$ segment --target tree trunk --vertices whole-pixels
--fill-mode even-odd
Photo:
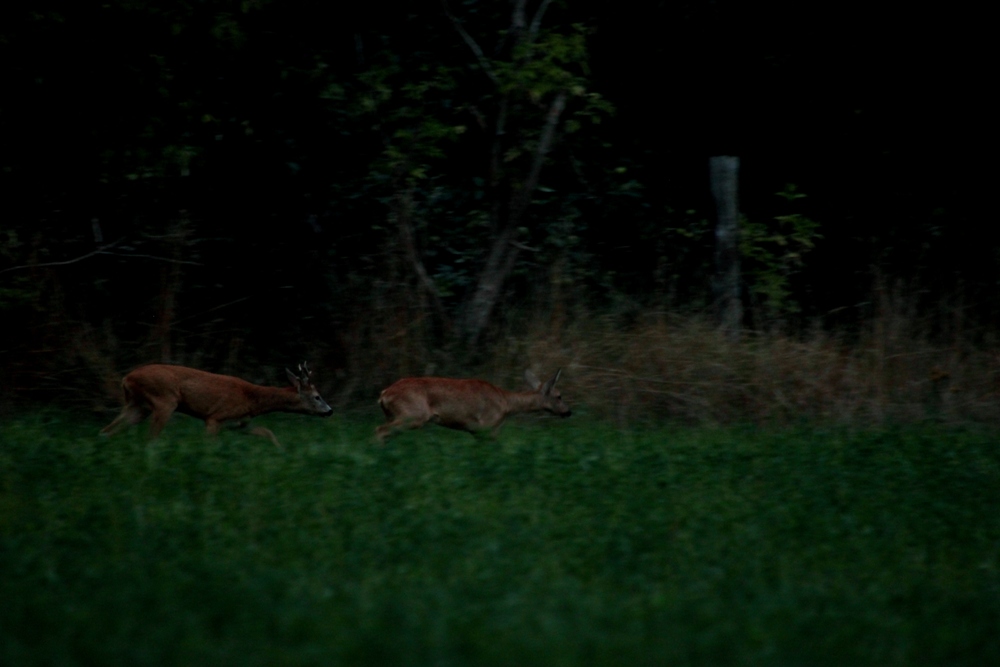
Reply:
[[[716,156],[710,158],[710,173],[711,189],[717,212],[714,294],[719,327],[730,340],[739,339],[743,316],[740,273],[738,183],[739,158],[732,156]]]
[[[517,231],[532,196],[537,188],[544,160],[554,141],[556,128],[567,101],[567,93],[560,90],[550,106],[529,173],[524,182],[516,185],[511,197],[506,219],[502,228],[495,237],[474,291],[465,308],[461,327],[458,332],[462,342],[471,349],[475,346],[489,322],[492,313],[499,299],[502,288],[513,269],[520,251],[515,243]]]
[[[401,245],[407,261],[413,270],[423,291],[427,294],[441,328],[445,333],[450,330],[451,325],[438,290],[433,279],[428,273],[416,246],[416,237],[413,227],[413,185],[407,185],[401,173],[397,173],[396,178],[395,194],[393,202],[393,213],[395,217]]]
[[[178,296],[180,292],[183,278],[182,266],[188,239],[192,228],[186,211],[182,210],[169,231],[166,238],[170,245],[171,262],[161,271],[161,290],[157,317],[150,333],[149,346],[158,352],[153,352],[161,363],[168,363],[174,361],[171,347],[172,328],[176,313]]]

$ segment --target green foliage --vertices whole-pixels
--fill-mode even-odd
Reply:
[[[378,292],[397,294],[410,322],[423,318],[393,241],[394,206],[411,214],[418,253],[447,311],[456,313],[484,263],[488,244],[532,167],[548,109],[565,94],[567,104],[527,212],[516,220],[519,255],[499,302],[522,304],[557,262],[576,303],[617,298],[631,304],[670,304],[694,310],[704,305],[713,266],[698,217],[670,213],[707,206],[702,156],[718,138],[718,114],[731,87],[702,72],[707,65],[756,92],[761,103],[724,123],[758,178],[789,172],[824,208],[810,217],[837,222],[821,253],[805,254],[817,236],[801,212],[753,217],[745,229],[746,269],[759,310],[785,316],[799,308],[814,267],[849,262],[855,276],[877,263],[885,275],[915,276],[940,299],[959,284],[980,322],[995,321],[997,248],[978,231],[981,169],[952,153],[977,141],[930,140],[919,151],[897,121],[900,111],[922,110],[935,126],[975,134],[976,122],[939,122],[964,108],[944,93],[918,105],[899,95],[871,95],[865,76],[883,71],[878,54],[900,50],[855,48],[834,63],[846,85],[836,104],[815,103],[826,94],[813,70],[827,66],[824,48],[792,56],[749,29],[750,45],[719,38],[717,57],[703,58],[704,35],[725,33],[751,15],[740,3],[640,3],[629,13],[612,3],[530,2],[352,3],[330,22],[322,2],[110,0],[42,7],[8,3],[0,28],[4,80],[2,189],[9,195],[2,227],[32,248],[10,264],[51,263],[44,271],[0,274],[0,310],[32,305],[37,321],[0,334],[1,363],[44,360],[63,369],[78,333],[68,322],[108,333],[109,366],[122,369],[152,354],[139,327],[174,313],[186,326],[172,331],[174,347],[213,366],[228,363],[228,348],[271,350],[287,323],[309,321],[313,339],[336,345],[368,326],[370,312],[394,309]],[[165,290],[156,238],[181,208],[190,212],[193,229],[183,276]],[[814,292],[822,312],[868,298],[864,278]],[[744,188],[746,210],[763,210],[760,188]],[[302,295],[299,301],[259,298],[266,288]],[[788,84],[804,87],[801,104],[787,104]],[[104,243],[118,243],[114,251],[76,263]],[[610,124],[611,100],[627,111]],[[800,151],[833,138],[828,150]],[[192,326],[211,312],[212,328]],[[267,324],[257,313],[279,313]],[[667,82],[652,85],[650,71]],[[104,233],[91,235],[92,219]]]
[[[428,177],[431,168],[429,162],[446,156],[445,146],[464,132],[465,128],[457,121],[450,99],[457,86],[455,68],[423,62],[412,69],[404,68],[396,54],[384,51],[376,58],[376,62],[357,77],[362,89],[354,112],[371,122],[371,129],[381,137],[383,148],[382,158],[369,165],[373,180],[394,179],[400,172],[405,173],[405,178],[395,180],[397,188],[409,188]]]
[[[511,420],[495,444],[436,427],[405,434],[380,449],[371,444],[373,417],[337,417],[323,421],[285,416],[260,420],[278,432],[287,448],[281,453],[262,440],[230,433],[206,440],[197,421],[176,417],[158,443],[146,443],[141,427],[107,441],[94,435],[101,424],[54,412],[5,419],[0,429],[0,664],[434,664],[449,665],[792,664],[829,665],[994,664],[1000,657],[1000,559],[1000,454],[990,433],[932,428],[859,432],[811,430],[691,429],[617,430],[593,421]]]
[[[37,283],[24,273],[15,270],[0,274],[0,314],[16,307],[38,306],[37,298],[39,291]],[[21,260],[21,251],[24,244],[20,242],[17,231],[13,229],[0,229],[0,268],[13,268],[6,265],[17,265]]]
[[[314,75],[327,81],[320,94],[346,113],[375,148],[365,166],[363,191],[384,206],[386,224],[375,222],[373,226],[405,249],[407,272],[416,261],[425,269],[436,295],[452,314],[462,312],[462,298],[470,295],[497,233],[514,215],[517,239],[533,246],[564,246],[566,239],[579,236],[572,230],[562,238],[556,238],[569,221],[582,219],[574,200],[582,188],[566,170],[545,166],[558,188],[529,179],[555,144],[572,148],[585,133],[578,130],[598,122],[613,111],[609,101],[589,88],[586,41],[589,29],[577,24],[508,28],[509,13],[471,3],[450,23],[433,26],[434,51],[424,42],[416,49],[405,40],[383,36],[375,53],[368,53],[364,69],[351,81],[317,70]],[[556,99],[561,114],[542,151],[544,132]],[[524,220],[523,209],[512,203],[525,191],[533,215]],[[513,267],[513,275],[523,275],[524,267]]]
[[[746,276],[751,297],[774,316],[798,313],[801,307],[792,298],[790,283],[792,276],[803,268],[805,255],[814,248],[817,241],[823,238],[818,232],[819,223],[799,213],[774,216],[772,223],[757,222],[742,218],[740,229],[740,249],[744,262],[742,267]],[[794,202],[805,197],[794,184],[787,184],[783,190],[775,194],[788,202]]]
[[[532,42],[524,41],[516,45],[509,60],[501,59],[494,60],[491,65],[499,80],[497,89],[501,93],[526,94],[531,101],[537,104],[552,93],[567,90],[581,94],[585,86],[585,80],[571,71],[586,62],[587,54],[585,43],[586,30],[581,25],[573,25],[569,35],[547,30]]]

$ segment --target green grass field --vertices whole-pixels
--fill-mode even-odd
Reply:
[[[56,412],[9,418],[0,423],[0,665],[934,665],[1000,665],[1000,446],[987,429],[928,427],[855,432],[845,430],[661,427],[625,431],[585,418],[510,420],[496,443],[433,427],[400,436],[381,449],[369,441],[377,417],[262,417],[286,445],[282,453],[265,440],[229,432],[206,439],[200,422],[176,416],[157,443],[145,442],[145,424],[110,440],[95,436],[103,423]]]

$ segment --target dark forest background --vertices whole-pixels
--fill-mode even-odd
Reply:
[[[6,6],[0,10],[0,62],[4,91],[0,105],[0,405],[62,402],[101,411],[115,407],[121,374],[141,362],[169,361],[277,384],[285,368],[308,358],[330,402],[370,404],[382,386],[406,374],[480,375],[507,385],[529,364],[544,374],[564,366],[564,395],[611,415],[710,419],[995,418],[1000,352],[996,342],[1000,245],[986,195],[995,178],[989,156],[992,79],[983,15],[958,6],[716,1],[602,3],[540,0],[361,3],[115,0]],[[743,327],[739,340],[720,335],[714,323],[715,221],[707,165],[717,155],[739,156]]]

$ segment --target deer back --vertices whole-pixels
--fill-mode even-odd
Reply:
[[[209,418],[220,421],[251,417],[268,412],[279,411],[326,415],[333,412],[308,379],[308,371],[303,370],[303,379],[287,371],[293,386],[282,388],[256,385],[236,377],[221,375],[182,366],[151,364],[132,371],[123,381],[126,392],[135,398],[152,405],[173,404],[179,412],[204,419]]]

